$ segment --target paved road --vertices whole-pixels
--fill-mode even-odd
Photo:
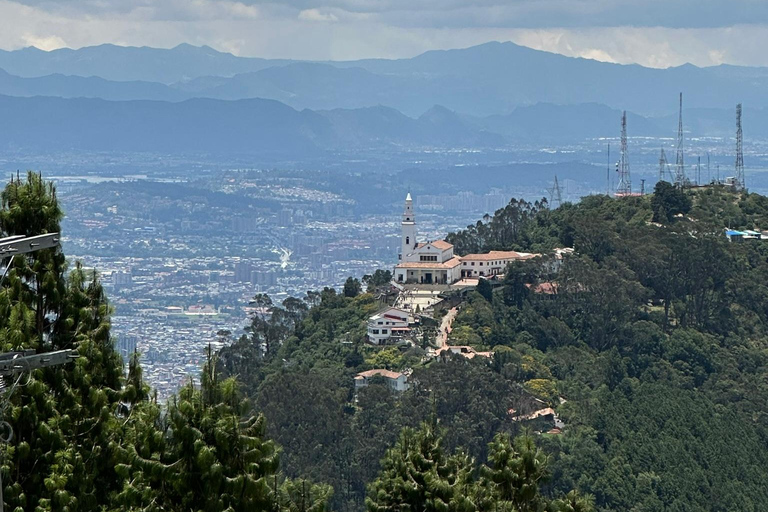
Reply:
[[[452,329],[452,324],[457,314],[457,308],[453,307],[443,316],[440,328],[437,335],[436,342],[437,347],[440,348],[444,346],[447,342],[448,335]]]

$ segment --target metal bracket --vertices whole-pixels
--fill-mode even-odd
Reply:
[[[0,239],[0,257],[5,257],[17,254],[22,254],[55,247],[59,245],[60,237],[59,233],[50,233],[31,237],[17,236],[13,236]]]

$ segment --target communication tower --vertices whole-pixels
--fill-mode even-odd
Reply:
[[[631,195],[631,184],[630,169],[628,155],[626,117],[626,111],[624,111],[622,117],[621,148],[620,160],[617,165],[618,179],[618,183],[616,191],[616,197]]]
[[[554,183],[551,189],[549,190],[551,202],[553,207],[557,208],[557,207],[561,206],[562,202],[562,190],[559,184],[558,179],[556,174],[554,178]]]
[[[667,180],[667,176],[670,182],[674,182],[674,177],[671,170],[664,148],[662,146],[661,150],[659,162],[659,181]]]
[[[736,179],[735,186],[739,189],[746,189],[744,172],[743,151],[743,140],[742,125],[741,121],[742,117],[742,104],[738,104],[736,110],[737,120],[736,149],[736,159],[735,163]]]
[[[679,98],[679,122],[678,129],[677,150],[675,176],[675,185],[682,187],[687,185],[687,180],[685,175],[684,160],[684,143],[682,111],[683,105],[683,95],[681,91]]]

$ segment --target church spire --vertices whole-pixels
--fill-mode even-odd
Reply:
[[[409,192],[406,197],[404,209],[402,216],[401,227],[401,249],[399,257],[400,261],[406,261],[407,256],[409,255],[416,246],[416,226],[413,205],[413,201],[410,192]]]

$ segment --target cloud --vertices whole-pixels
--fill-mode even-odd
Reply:
[[[703,66],[725,63],[768,66],[768,2],[761,0],[741,0],[737,9],[729,0],[401,0],[285,0],[281,2],[259,0],[0,0],[0,48],[12,49],[33,45],[47,50],[63,46],[76,47],[106,43],[171,47],[184,42],[199,45],[204,44],[240,55],[311,60],[410,57],[431,49],[465,47],[493,40],[508,41],[556,53],[619,63],[635,63],[656,67],[676,66],[688,62]]]
[[[328,22],[338,22],[338,17],[332,13],[324,13],[317,9],[306,9],[299,12],[298,17],[301,20],[307,21]]]

